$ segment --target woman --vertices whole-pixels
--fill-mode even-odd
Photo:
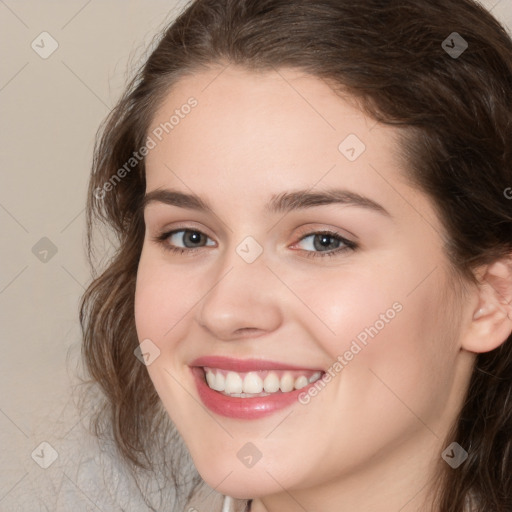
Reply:
[[[501,24],[471,0],[371,0],[363,2],[332,0],[196,0],[172,23],[105,123],[96,145],[88,205],[90,248],[95,219],[104,221],[118,236],[117,252],[84,294],[81,313],[86,366],[107,397],[103,416],[121,453],[133,466],[171,475],[184,496],[174,510],[248,510],[258,512],[313,510],[438,511],[512,511],[512,202],[511,137],[512,43]],[[200,476],[187,482],[169,440],[177,432],[186,445]]]

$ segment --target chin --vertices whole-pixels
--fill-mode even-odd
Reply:
[[[205,461],[204,465],[195,465],[203,480],[212,488],[221,493],[239,499],[249,499],[257,497],[271,495],[282,491],[283,487],[287,487],[283,481],[279,486],[279,479],[271,477],[262,464],[259,468],[245,468],[240,462],[239,465],[231,464],[219,465],[211,464],[211,461]]]

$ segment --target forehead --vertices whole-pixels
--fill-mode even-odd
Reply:
[[[367,137],[367,133],[376,123],[362,114],[359,110],[341,99],[325,82],[297,70],[285,69],[256,73],[231,65],[226,68],[215,68],[184,77],[175,84],[154,116],[150,131],[155,133],[161,143],[148,157],[147,162],[151,165],[153,157],[168,156],[184,147],[194,145],[197,154],[187,156],[194,157],[207,153],[235,161],[242,158],[255,164],[270,160],[275,161],[277,156],[291,158],[300,153],[300,160],[305,163],[318,157],[318,151],[328,151],[337,157],[339,143],[351,132],[363,140]],[[192,109],[187,106],[191,101],[197,104]]]
[[[373,198],[382,204],[403,204],[395,187],[405,187],[401,174],[405,169],[399,154],[397,141],[398,129],[376,123],[357,108],[353,99],[340,97],[325,81],[296,70],[282,69],[256,73],[229,65],[203,71],[184,77],[175,84],[156,113],[148,133],[156,144],[146,157],[147,191],[170,186],[207,197],[229,194],[230,200],[242,204],[258,197],[266,205],[269,196],[293,189],[343,187]],[[408,189],[406,194],[421,195],[418,190]]]

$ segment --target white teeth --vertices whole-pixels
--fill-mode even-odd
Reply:
[[[263,388],[263,383],[261,378],[257,374],[253,372],[248,372],[243,381],[243,393],[250,393],[254,394],[261,393]]]
[[[216,388],[215,384],[216,382],[216,377],[214,373],[209,371],[207,372],[206,373],[206,379],[209,387],[215,390]]]
[[[264,389],[267,392],[272,393],[278,391],[280,387],[280,381],[276,373],[270,372],[265,378],[263,383]]]
[[[295,382],[295,389],[300,389],[304,387],[309,383],[307,377],[303,376],[301,376],[297,378]]]
[[[281,379],[280,384],[280,388],[282,392],[288,392],[293,390],[294,388],[294,380],[293,376],[289,373],[285,373]]]
[[[217,372],[217,373],[215,377],[215,386],[209,386],[213,389],[219,391],[223,391],[225,388],[225,378],[224,376],[221,372]]]
[[[229,394],[234,393],[242,393],[242,388],[243,384],[242,379],[238,373],[233,372],[229,372],[226,377],[225,382],[225,386],[224,391]]]
[[[300,389],[317,380],[322,376],[321,370],[316,372],[308,378],[304,375],[300,375],[295,378],[291,372],[285,372],[280,379],[276,372],[271,371],[267,373],[263,380],[256,371],[241,374],[230,371],[225,376],[222,371],[215,369],[205,368],[207,385],[212,389],[229,395],[241,397],[260,396],[265,396],[272,393],[281,392],[289,392],[295,389]]]
[[[315,382],[316,381],[321,377],[322,373],[322,372],[317,371],[319,372],[315,372],[309,379],[308,382],[311,383]]]

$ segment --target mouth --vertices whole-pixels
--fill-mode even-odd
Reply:
[[[320,369],[309,369],[261,360],[239,360],[214,356],[197,359],[191,364],[190,368],[195,379],[199,396],[204,404],[212,411],[223,416],[242,419],[256,419],[290,406],[298,400],[299,395],[315,384],[326,373]]]
[[[237,372],[224,370],[216,368],[203,367],[205,381],[212,390],[217,391],[227,396],[247,398],[262,396],[268,396],[275,393],[286,393],[303,388],[309,384],[313,383],[320,379],[322,375],[322,371],[315,371],[299,370],[295,371],[285,370],[262,370],[246,372]]]

